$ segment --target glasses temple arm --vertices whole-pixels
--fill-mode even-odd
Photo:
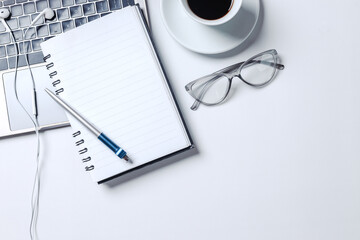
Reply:
[[[280,64],[266,61],[256,60],[250,60],[245,66],[245,67],[253,64],[256,63],[262,64],[274,67],[278,69],[278,70],[282,70],[286,67],[282,64]],[[227,73],[227,74],[232,72],[236,70],[242,65],[246,62],[244,61],[239,63],[238,63],[222,69],[215,72],[216,73]]]
[[[194,111],[195,111],[199,108],[200,102],[201,101],[195,100],[191,107],[189,108]]]
[[[261,64],[267,65],[273,67],[277,68],[278,70],[282,70],[286,67],[282,64],[280,64],[276,63],[276,64],[272,62],[269,62],[261,60],[250,60],[245,66],[245,67],[250,66],[256,63]]]

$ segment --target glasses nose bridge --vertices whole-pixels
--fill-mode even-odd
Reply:
[[[228,76],[227,76],[230,81],[231,81],[235,78],[239,78],[240,80],[240,74],[238,70],[236,71],[235,71],[231,73],[230,72]]]
[[[238,77],[236,78],[240,78],[240,70],[241,64],[240,66],[227,73],[226,74],[226,75],[230,81],[234,79],[232,78]]]

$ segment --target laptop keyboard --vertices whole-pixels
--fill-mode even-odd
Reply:
[[[57,35],[75,28],[104,16],[112,12],[127,6],[134,4],[134,0],[40,0],[36,1],[22,0],[5,0],[0,2],[0,7],[7,8],[11,10],[11,18],[6,20],[14,35],[19,52],[18,63],[18,67],[26,66],[25,52],[27,53],[29,65],[43,63],[43,55],[40,47],[40,43],[49,39]],[[10,32],[6,32],[5,27],[0,22],[0,71],[15,68],[16,56],[16,50],[15,45],[11,40]],[[55,18],[51,20],[45,20],[43,16],[36,22],[34,26],[26,30],[33,20],[47,7],[52,8],[55,12]]]

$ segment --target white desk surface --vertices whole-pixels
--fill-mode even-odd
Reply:
[[[168,240],[200,239],[213,240],[223,239],[270,240],[339,240],[360,240],[360,76],[359,65],[360,47],[359,16],[360,2],[356,0],[283,1],[279,0],[263,1],[263,22],[257,37],[242,51],[237,50],[220,56],[210,56],[195,54],[181,47],[167,33],[160,17],[159,0],[148,0],[154,38],[167,73],[197,147],[198,153],[127,181],[110,185],[95,185],[84,171],[72,142],[71,129],[67,128],[49,131],[41,135],[43,165],[39,225],[39,236],[43,239],[85,239],[89,240],[112,239],[140,240],[145,239]],[[0,140],[0,239],[28,239],[28,229],[30,217],[30,197],[35,164],[35,134]],[[233,96],[222,106],[212,108],[201,106],[197,113],[189,110],[192,100],[184,90],[184,85],[191,80],[270,48],[277,49],[286,67],[271,85],[260,90],[251,88],[236,81]]]

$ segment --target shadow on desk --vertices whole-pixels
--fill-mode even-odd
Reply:
[[[212,55],[207,55],[214,58],[224,58],[236,55],[249,47],[255,41],[259,34],[263,24],[264,17],[264,13],[262,0],[260,0],[259,16],[257,21],[253,15],[245,9],[241,9],[235,18],[230,21],[235,21],[243,25],[242,30],[238,26],[238,24],[232,24],[233,28],[231,29],[224,27],[223,29],[219,28],[221,32],[224,31],[224,34],[245,36],[245,32],[250,30],[254,25],[253,30],[244,42],[237,47],[233,49],[226,52]],[[240,33],[239,31],[244,31]]]
[[[179,161],[184,161],[189,157],[195,155],[199,153],[197,149],[196,148],[192,148],[188,150],[175,155],[170,157],[156,162],[128,173],[127,173],[109,181],[102,184],[111,188],[115,187],[119,185],[135,178],[141,177],[141,176],[153,171],[167,166],[171,164],[173,164]]]

